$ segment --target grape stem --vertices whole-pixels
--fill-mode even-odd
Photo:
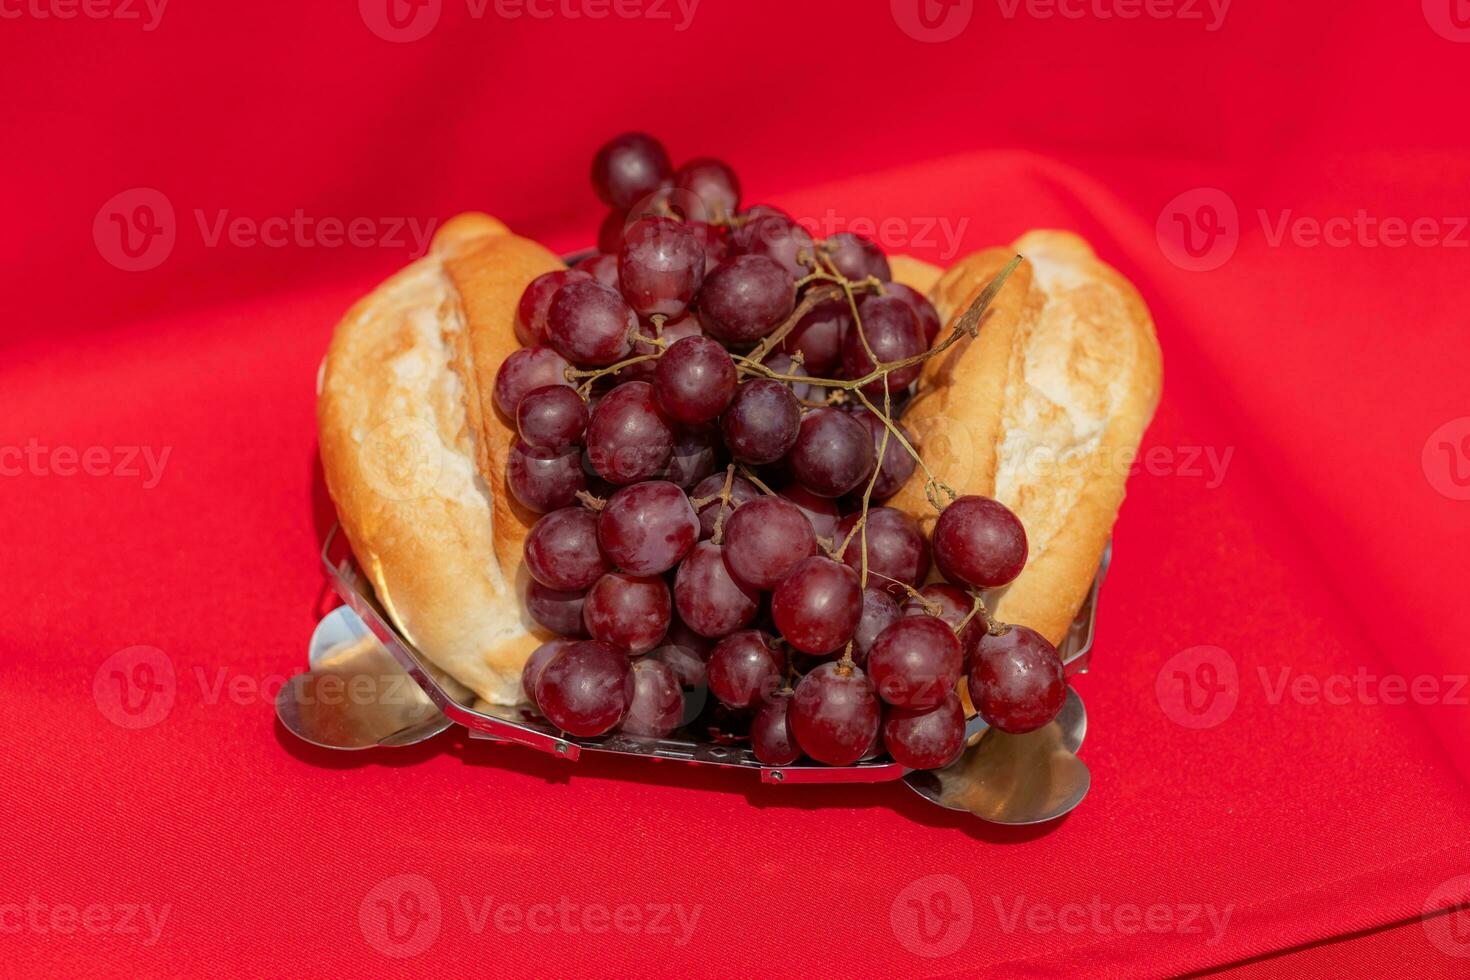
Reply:
[[[711,542],[716,545],[721,544],[726,516],[739,504],[732,500],[731,494],[735,469],[735,465],[731,464],[726,467],[725,478],[720,492],[713,496],[692,501],[692,505],[697,512],[703,507],[716,500],[721,501],[721,506],[711,533]]]
[[[775,492],[750,470],[748,466],[740,465],[740,471],[741,475],[755,486],[767,496],[777,496]]]
[[[999,622],[992,617],[979,591],[971,592],[973,600],[973,605],[971,610],[953,631],[959,636],[968,625],[978,614],[986,624],[987,633],[992,636],[1000,636],[1009,632],[1011,626]]]
[[[606,501],[586,491],[576,491],[575,498],[586,507],[594,512],[601,512],[606,505]]]

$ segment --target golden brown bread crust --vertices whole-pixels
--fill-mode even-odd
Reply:
[[[1026,527],[1031,552],[1021,577],[992,597],[992,610],[1001,621],[1027,625],[1060,643],[1087,593],[1121,505],[1130,464],[1159,400],[1162,376],[1161,358],[1151,317],[1133,285],[1098,259],[1084,240],[1066,232],[1033,231],[1007,249],[993,249],[969,256],[944,273],[930,295],[945,322],[951,324],[1016,253],[1027,257],[998,294],[974,341],[964,340],[925,366],[919,394],[904,416],[934,476],[961,493],[995,497],[1016,512]],[[927,501],[921,469],[891,502],[932,528],[937,513]]]
[[[324,365],[318,409],[320,447],[327,485],[353,550],[386,610],[411,642],[432,661],[490,703],[511,704],[520,699],[519,676],[526,657],[547,637],[528,620],[522,599],[527,580],[520,546],[536,516],[512,505],[504,483],[505,459],[513,433],[492,406],[491,391],[500,362],[517,347],[512,322],[520,295],[535,276],[564,266],[554,255],[534,242],[512,235],[496,220],[479,215],[457,218],[439,231],[430,254],[396,274],[351,310],[337,328]]]

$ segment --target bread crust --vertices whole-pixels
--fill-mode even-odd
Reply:
[[[510,234],[499,222],[482,215],[461,217],[443,227],[429,255],[400,271],[354,307],[337,327],[324,364],[318,408],[319,440],[326,482],[353,550],[385,609],[409,641],[435,664],[490,703],[513,704],[520,700],[520,673],[527,656],[549,636],[529,620],[522,601],[528,578],[522,564],[522,542],[536,516],[514,504],[505,485],[505,461],[514,429],[492,406],[491,391],[498,365],[517,347],[512,322],[520,295],[535,276],[564,267],[557,257],[534,242]]]
[[[1153,322],[1139,294],[1123,276],[1099,260],[1086,241],[1065,231],[1032,231],[1006,249],[992,249],[969,256],[945,272],[930,294],[944,321],[952,325],[1016,253],[1026,257],[999,293],[974,340],[964,340],[925,366],[920,391],[904,417],[934,475],[961,494],[980,494],[998,499],[1016,513],[1026,527],[1030,549],[1027,565],[1015,583],[990,595],[992,611],[998,620],[1030,626],[1059,644],[1087,594],[1122,503],[1128,471],[1161,395],[1162,365]],[[920,470],[891,502],[931,529],[938,513],[926,498],[924,473]]]

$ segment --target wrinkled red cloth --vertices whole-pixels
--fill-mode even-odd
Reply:
[[[1465,321],[1470,153],[1458,103],[1470,66],[1463,2],[1377,5],[895,0],[891,3],[574,0],[207,6],[27,0],[4,11],[0,368],[0,645],[7,710],[0,915],[6,975],[135,976],[298,973],[555,975],[1156,976],[1242,964],[1241,974],[1463,976],[1470,939],[1465,913],[1418,917],[1470,899],[1470,715],[1462,639],[1470,628],[1470,352]],[[339,756],[303,748],[276,726],[269,697],[304,662],[305,642],[325,603],[316,551],[332,514],[315,465],[314,375],[334,323],[350,304],[414,254],[434,222],[480,208],[562,250],[586,245],[602,218],[585,173],[600,140],[633,126],[661,133],[677,158],[718,153],[739,167],[749,200],[781,205],[825,232],[870,229],[885,247],[942,262],[1037,227],[1072,227],[1139,285],[1159,324],[1167,383],[1118,527],[1091,672],[1076,683],[1088,706],[1091,796],[1058,825],[1012,831],[929,806],[903,786],[767,787],[740,773],[594,758],[575,764],[449,735],[417,749]]]

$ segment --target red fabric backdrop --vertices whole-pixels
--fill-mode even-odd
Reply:
[[[628,975],[846,974],[860,976],[1158,976],[1256,959],[1245,975],[1355,972],[1367,963],[1417,976],[1464,975],[1465,914],[1416,921],[1422,910],[1470,898],[1470,726],[1462,640],[1470,626],[1470,347],[1466,333],[1470,148],[1459,101],[1470,72],[1465,3],[1143,4],[1122,0],[755,2],[429,0],[311,5],[0,0],[3,156],[0,160],[0,578],[8,750],[0,756],[0,972],[16,975],[353,974]],[[1076,228],[1140,285],[1160,325],[1167,389],[1117,534],[1092,673],[1077,683],[1090,712],[1091,797],[1058,826],[1013,832],[927,806],[902,787],[763,787],[740,775],[597,760],[576,765],[447,737],[419,749],[344,758],[302,749],[277,729],[267,695],[302,663],[323,587],[315,556],[327,511],[314,466],[313,377],[333,324],[348,305],[413,254],[412,228],[478,207],[559,248],[584,245],[600,220],[584,171],[600,139],[630,126],[660,132],[678,157],[715,152],[737,164],[754,199],[838,229],[890,217],[883,244],[942,262],[1038,225]],[[117,666],[169,693],[135,729],[110,684]],[[336,244],[321,219],[358,220],[359,246]],[[384,937],[385,908],[398,909],[403,945]],[[1340,937],[1284,960],[1259,957]],[[129,255],[113,214],[134,223]]]

